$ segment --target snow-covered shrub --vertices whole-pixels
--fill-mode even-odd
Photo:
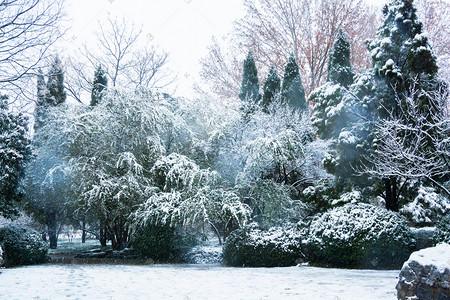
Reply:
[[[223,246],[205,246],[201,245],[192,248],[184,255],[183,259],[186,263],[193,264],[221,264],[223,261]]]
[[[0,246],[3,251],[3,265],[6,267],[10,267],[22,265],[27,265],[45,263],[48,259],[47,254],[48,248],[46,243],[42,241],[41,236],[33,230],[28,228],[11,225],[0,228]]]
[[[301,242],[302,238],[301,233],[294,228],[273,227],[266,231],[261,230],[255,226],[250,225],[246,227],[233,231],[226,240],[223,251],[223,257],[225,265],[234,266],[257,267],[271,267],[292,266],[303,260],[304,256],[301,250]]]
[[[400,211],[403,214],[413,223],[422,226],[433,225],[437,222],[444,216],[450,212],[450,199],[441,194],[437,193],[434,188],[421,186],[418,191],[416,196],[413,201],[405,205]]]
[[[450,243],[450,215],[449,215],[442,217],[442,218],[437,225],[437,230],[435,239],[437,244],[441,242]]]
[[[405,220],[396,214],[385,209],[368,204],[358,203],[360,204],[347,204],[341,207],[335,208],[316,217],[311,221],[307,241],[307,256],[313,263],[341,267],[368,268],[387,268],[400,266],[408,257],[414,248],[414,240]]]
[[[222,180],[217,172],[201,168],[192,160],[180,154],[171,154],[156,161],[150,173],[154,174],[155,183],[162,191],[153,193],[137,210],[134,214],[137,223],[169,224],[173,226],[180,225],[185,226],[203,224],[210,225],[220,240],[226,233],[227,228],[232,224],[239,226],[244,225],[249,217],[250,213],[249,207],[241,201],[238,195],[231,189],[222,184]]]

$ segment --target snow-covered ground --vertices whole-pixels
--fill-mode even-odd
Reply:
[[[218,266],[172,265],[129,266],[119,265],[43,265],[1,270],[0,279],[0,299],[168,299],[284,299],[311,300],[315,299],[328,300],[375,299],[379,300],[396,299],[395,287],[399,271],[342,270],[307,267],[273,268],[227,268]]]

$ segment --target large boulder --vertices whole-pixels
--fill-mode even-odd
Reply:
[[[304,260],[304,256],[301,250],[301,236],[300,232],[293,228],[287,228],[275,227],[265,231],[253,226],[249,226],[234,231],[227,237],[223,251],[223,256],[224,264],[229,266],[248,267],[272,267],[293,266]]]
[[[308,236],[305,247],[307,256],[312,264],[337,267],[383,269],[399,268],[415,249],[415,241],[406,220],[395,213],[380,207],[362,203],[349,204],[333,209],[315,217],[310,223]]]
[[[450,300],[450,245],[444,243],[436,246],[428,248],[412,253],[408,261],[405,262],[401,270],[398,283],[396,287],[397,291],[397,296],[399,300],[415,299],[416,300]]]
[[[48,250],[48,247],[46,243],[42,241],[41,236],[35,231],[31,229],[12,225],[11,225],[0,228],[0,246],[2,249],[3,255],[2,259],[4,267],[10,267],[22,265],[27,265],[43,263],[47,262],[48,258],[47,254]]]

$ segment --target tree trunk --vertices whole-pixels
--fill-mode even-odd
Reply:
[[[106,247],[107,243],[107,239],[106,228],[104,224],[102,223],[100,224],[99,239],[102,247]]]
[[[50,249],[55,249],[57,248],[58,232],[58,228],[56,220],[56,214],[54,213],[50,213],[47,217],[47,222],[48,234],[50,245]]]
[[[84,220],[82,222],[82,229],[81,242],[84,244],[86,241],[86,224]]]
[[[386,209],[397,212],[399,211],[398,195],[397,190],[397,178],[392,176],[393,177],[385,178],[383,180],[385,188],[385,193]]]

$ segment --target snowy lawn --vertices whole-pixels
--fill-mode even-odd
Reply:
[[[328,299],[337,300],[360,299],[371,300],[396,299],[395,287],[399,271],[348,270],[307,267],[272,268],[229,268],[217,266],[173,265],[130,266],[124,265],[42,265],[1,270],[0,279],[0,299],[168,299],[294,299],[301,300]]]

